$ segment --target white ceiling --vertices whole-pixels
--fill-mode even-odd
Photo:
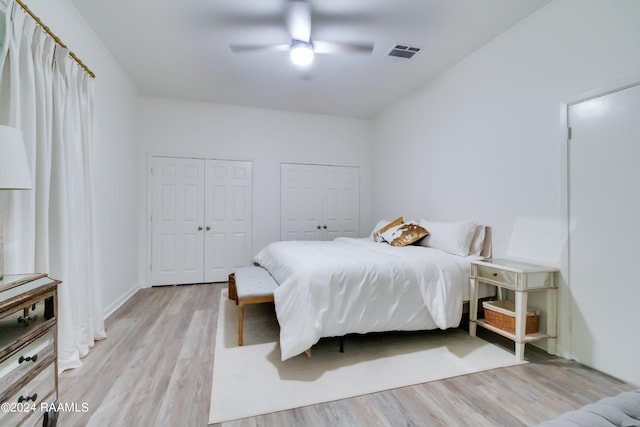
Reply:
[[[344,116],[368,118],[388,107],[549,2],[551,0],[310,0],[312,13],[312,39],[335,41],[372,41],[375,49],[371,55],[354,54],[318,55],[309,69],[300,70],[290,63],[287,52],[260,52],[232,54],[228,43],[286,43],[290,41],[284,22],[286,0],[72,0],[79,11],[143,94],[147,95]],[[387,53],[396,43],[421,47],[421,52],[410,60],[387,57]]]

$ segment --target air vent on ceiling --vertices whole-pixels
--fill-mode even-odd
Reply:
[[[410,59],[421,50],[417,47],[413,47],[405,45],[397,45],[391,49],[391,50],[388,54],[388,56],[401,58]]]

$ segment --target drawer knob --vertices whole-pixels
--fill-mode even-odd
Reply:
[[[18,363],[21,364],[24,362],[33,361],[31,362],[36,362],[37,358],[37,353],[36,355],[24,357],[25,356],[20,356]]]
[[[493,275],[495,277],[499,276],[497,275],[499,274],[494,272]]]
[[[30,400],[35,402],[37,399],[37,393],[35,393],[31,396],[26,396],[28,397],[20,396],[18,399],[18,403],[26,402],[30,401]]]

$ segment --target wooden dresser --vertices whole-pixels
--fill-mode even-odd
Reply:
[[[50,278],[45,274],[28,274],[24,275],[6,275],[0,283],[0,426],[55,426],[57,418],[56,410],[51,410],[58,397],[57,361],[57,287],[61,282]]]

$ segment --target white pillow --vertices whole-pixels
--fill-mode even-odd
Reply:
[[[477,225],[470,245],[469,251],[469,255],[477,256],[481,256],[484,248],[485,237],[486,233],[486,226],[482,225]]]
[[[473,221],[443,222],[438,222],[422,219],[419,224],[426,229],[430,234],[420,241],[420,245],[436,248],[448,253],[463,256],[468,256],[472,239],[475,233],[477,224]]]

